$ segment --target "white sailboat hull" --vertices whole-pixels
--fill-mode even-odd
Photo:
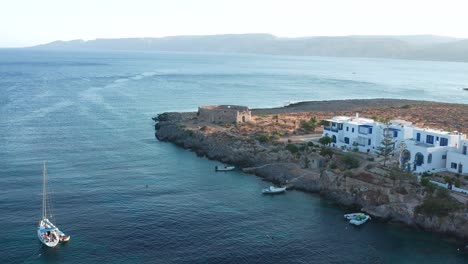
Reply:
[[[43,170],[43,200],[42,213],[42,217],[39,223],[37,232],[38,238],[42,243],[48,247],[54,247],[60,242],[66,242],[70,240],[70,236],[67,236],[54,225],[47,217],[47,208],[46,185],[46,167],[44,161]]]
[[[37,234],[39,239],[42,243],[48,247],[55,247],[60,241],[59,233],[60,231],[54,226],[49,225],[50,221],[49,222],[46,218],[45,220],[41,220],[39,224]]]

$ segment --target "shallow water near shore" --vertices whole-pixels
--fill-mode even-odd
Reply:
[[[0,263],[105,263],[468,263],[468,254],[457,250],[458,245],[440,236],[374,220],[361,227],[350,226],[342,217],[346,211],[320,196],[294,191],[279,196],[261,196],[261,189],[270,184],[240,171],[216,173],[213,167],[219,163],[198,157],[193,153],[155,139],[152,116],[164,111],[195,111],[200,104],[238,104],[259,107],[279,106],[289,101],[382,97],[433,100],[467,104],[468,94],[460,90],[468,84],[468,64],[460,63],[344,58],[330,58],[168,53],[72,53],[17,50],[0,50],[0,203],[2,229]],[[47,159],[54,218],[57,225],[73,237],[69,243],[53,249],[41,248],[36,236],[36,227],[41,213],[41,162]]]

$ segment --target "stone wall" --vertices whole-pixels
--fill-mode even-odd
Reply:
[[[240,123],[249,122],[251,119],[251,112],[248,107],[243,106],[225,105],[213,105],[211,106],[203,106],[199,107],[198,112],[198,116],[199,120],[207,122],[218,123]]]

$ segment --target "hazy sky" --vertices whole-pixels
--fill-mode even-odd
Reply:
[[[158,37],[172,35],[189,35],[235,33],[271,33],[281,37],[351,35],[433,34],[468,38],[468,0],[244,0],[66,0],[0,0],[0,47],[14,47],[38,44],[58,40],[136,37]]]

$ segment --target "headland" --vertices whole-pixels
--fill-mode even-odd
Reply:
[[[344,100],[305,102],[297,103],[279,108],[247,110],[238,106],[228,107],[208,107],[218,112],[209,112],[163,113],[154,118],[157,138],[162,141],[168,141],[195,152],[199,155],[240,167],[247,173],[255,174],[269,181],[288,186],[287,188],[317,193],[335,201],[340,205],[356,207],[384,221],[400,222],[410,226],[448,235],[468,242],[468,195],[454,193],[442,188],[420,182],[421,175],[412,174],[399,168],[397,159],[392,157],[387,161],[382,157],[367,153],[353,152],[346,152],[326,146],[318,142],[322,134],[321,121],[335,116],[359,114],[371,118],[402,118],[417,125],[468,133],[468,105],[393,99],[367,99],[365,100]],[[458,175],[464,185],[467,185],[468,177]],[[242,109],[242,114],[234,112]],[[439,174],[430,177],[441,177]],[[228,112],[233,111],[234,117]]]

